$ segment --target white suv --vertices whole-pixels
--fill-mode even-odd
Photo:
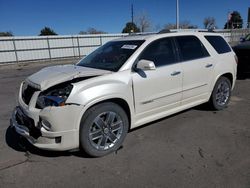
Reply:
[[[214,109],[220,110],[226,107],[230,99],[231,91],[235,84],[237,63],[237,58],[231,48],[220,35],[212,33],[188,32],[184,33],[172,33],[130,36],[108,42],[75,65],[64,65],[45,68],[27,78],[21,85],[19,95],[18,104],[12,116],[12,125],[18,133],[24,136],[36,147],[49,150],[68,150],[80,148],[92,156],[102,156],[118,149],[121,145],[129,129],[137,127],[144,124],[167,116],[203,103],[209,102]]]

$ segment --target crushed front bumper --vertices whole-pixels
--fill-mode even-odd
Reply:
[[[15,128],[16,132],[24,137],[33,145],[39,148],[49,150],[55,150],[59,151],[75,149],[79,147],[79,131],[78,129],[74,129],[57,131],[52,131],[46,130],[43,126],[39,124],[35,126],[35,121],[24,112],[21,107],[17,106],[14,110],[12,115],[11,122],[11,126]],[[53,110],[50,115],[49,111],[48,117],[53,116]],[[46,117],[46,113],[44,113],[42,117]],[[63,118],[63,113],[62,115],[62,120]]]

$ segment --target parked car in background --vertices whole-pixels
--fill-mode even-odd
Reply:
[[[246,78],[250,72],[250,34],[249,34],[245,37],[241,39],[241,43],[233,47],[233,49],[235,52],[238,58],[238,67],[237,74],[239,78]]]
[[[49,150],[69,150],[79,148],[83,149],[89,155],[97,157],[105,155],[118,149],[124,140],[128,130],[198,105],[208,102],[214,110],[223,110],[228,104],[232,90],[235,84],[237,64],[235,53],[221,35],[212,33],[188,32],[178,32],[176,33],[142,35],[125,37],[108,42],[75,65],[64,65],[45,68],[30,76],[22,82],[19,93],[18,104],[12,115],[12,125],[18,133],[26,138],[36,147]]]

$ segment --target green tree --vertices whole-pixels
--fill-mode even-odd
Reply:
[[[123,28],[122,33],[135,33],[140,32],[140,30],[135,23],[129,22],[127,22],[125,27]]]
[[[10,31],[6,31],[8,32],[0,32],[0,37],[9,36],[13,36],[13,33]]]
[[[44,27],[40,32],[39,36],[46,36],[53,35],[57,35],[57,33],[55,31],[48,27]]]
[[[233,29],[242,28],[243,26],[243,20],[239,12],[237,11],[233,11],[229,16],[229,18],[227,22],[225,23],[224,28],[225,29]]]

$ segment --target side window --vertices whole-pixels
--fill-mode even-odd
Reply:
[[[161,39],[154,41],[150,44],[146,48],[142,53],[139,59],[143,59],[152,61],[154,62],[156,67],[158,67],[170,64],[177,62],[176,57],[174,51],[173,43],[171,38],[163,38],[165,39]]]
[[[201,42],[197,37],[193,36],[180,36],[175,38],[178,44],[182,58],[183,61],[185,61],[197,59],[209,56],[209,54]]]
[[[217,52],[217,53],[221,54],[229,52],[231,52],[231,50],[229,46],[224,39],[220,36],[205,36],[205,37],[208,41],[213,47]]]

